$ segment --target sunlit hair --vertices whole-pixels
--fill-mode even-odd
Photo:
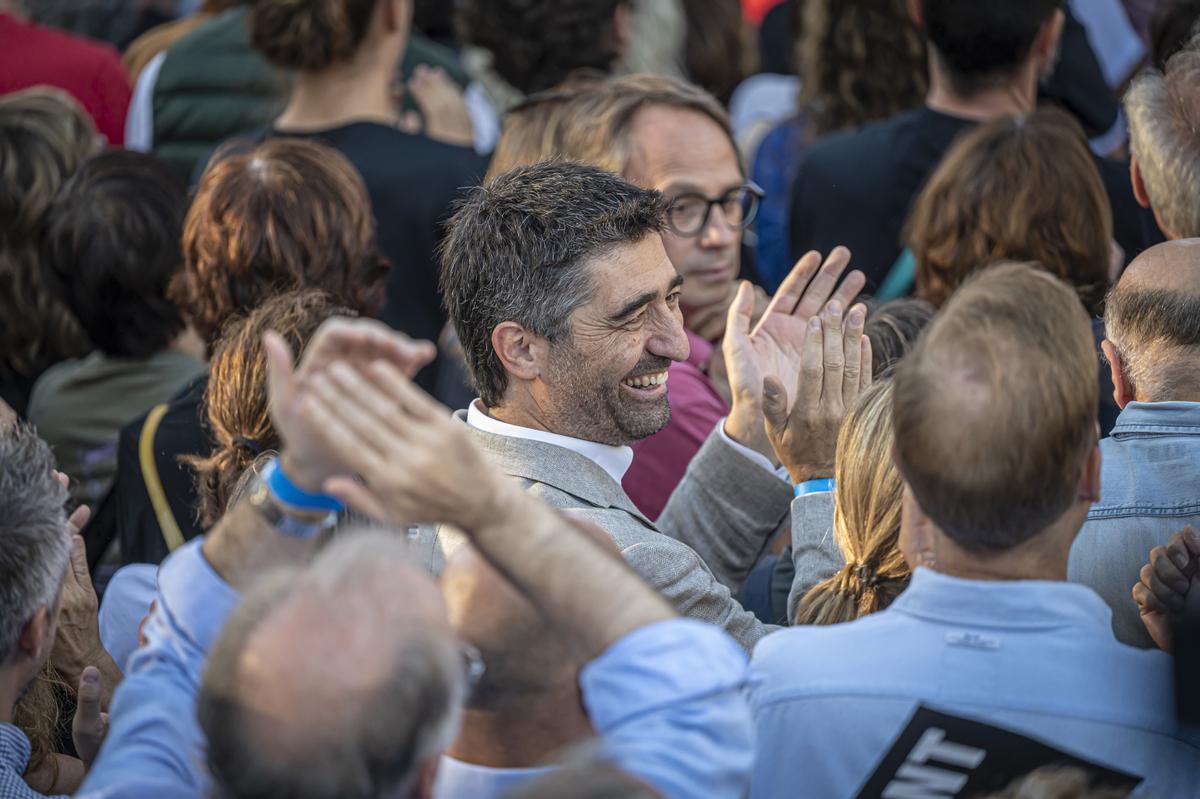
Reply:
[[[836,574],[813,587],[803,598],[796,612],[795,624],[832,624],[850,621],[886,608],[907,586],[911,572],[898,547],[903,489],[902,481],[892,462],[891,451],[894,439],[891,414],[892,382],[886,378],[875,383],[861,396],[844,420],[837,442],[834,536],[846,564]]]
[[[371,202],[361,176],[341,153],[314,141],[280,138],[254,146],[235,141],[218,153],[205,171],[185,222],[183,240],[184,268],[171,284],[170,295],[210,346],[221,324],[233,315],[252,309],[268,298],[288,290],[319,288],[354,310],[373,317],[382,307],[388,263],[377,249]]]
[[[809,135],[816,137],[835,131],[858,127],[868,122],[889,118],[923,104],[928,86],[928,70],[925,40],[908,11],[906,0],[807,0],[797,18],[801,31],[797,39],[795,59],[801,78],[800,106],[806,115]]]
[[[0,371],[26,375],[62,358],[81,355],[87,351],[86,336],[63,302],[52,291],[41,268],[39,250],[42,228],[46,212],[62,184],[100,147],[101,140],[85,111],[68,95],[56,89],[39,87],[0,97],[0,287]]]
[[[603,73],[583,71],[574,75],[561,85],[529,96],[506,114],[502,132],[491,158],[485,182],[516,168],[555,159],[563,155],[562,133],[564,125],[572,122],[572,102],[603,84],[605,77]]]
[[[1035,262],[1073,287],[1091,315],[1099,315],[1107,288],[1113,230],[1111,210],[1105,189],[1080,125],[1063,111],[1045,108],[1024,117],[1007,118],[983,125],[962,137],[945,157],[914,204],[906,236],[917,263],[917,294],[940,308],[968,276],[991,264],[1009,260]]]
[[[271,419],[267,398],[267,358],[262,342],[265,332],[275,331],[288,343],[295,357],[299,358],[320,326],[333,316],[355,316],[354,310],[338,305],[329,294],[312,289],[286,293],[268,301],[245,316],[236,318],[227,323],[215,345],[210,362],[210,375],[204,398],[205,415],[216,446],[208,457],[189,459],[197,475],[198,515],[202,527],[209,528],[224,514],[244,472],[254,464],[261,454],[280,449],[280,439]]]

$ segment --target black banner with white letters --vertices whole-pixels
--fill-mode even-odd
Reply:
[[[920,705],[859,793],[857,799],[939,799],[980,797],[1006,788],[1010,783],[1036,769],[1051,765],[1075,767],[1090,775],[1092,787],[1104,786],[1132,790],[1142,782],[1142,778],[1087,761],[1020,734],[973,720],[945,714]]]

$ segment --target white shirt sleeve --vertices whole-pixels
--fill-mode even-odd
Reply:
[[[153,102],[154,90],[166,56],[165,50],[155,56],[141,72],[135,86],[126,120],[125,135],[126,148],[134,151],[148,153],[153,150]]]

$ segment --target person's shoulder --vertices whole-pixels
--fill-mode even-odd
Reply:
[[[892,143],[905,133],[920,126],[922,117],[920,110],[903,113],[889,119],[869,123],[859,128],[832,133],[817,140],[806,150],[800,165],[802,169],[846,169],[857,171],[872,163],[888,159],[893,155],[890,151]]]
[[[828,674],[828,668],[842,664],[839,674],[844,676],[852,671],[856,663],[880,664],[880,651],[889,647],[903,623],[903,619],[887,612],[880,612],[854,621],[829,625],[801,625],[790,627],[765,637],[755,648],[752,660],[755,669],[772,680],[779,678],[789,683],[808,678],[800,676]]]

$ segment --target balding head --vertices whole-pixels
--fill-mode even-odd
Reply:
[[[357,533],[340,538],[306,570],[271,576],[253,590],[228,623],[211,654],[205,673],[198,712],[209,743],[209,762],[216,782],[228,796],[373,797],[409,795],[421,779],[422,771],[450,742],[463,688],[461,664],[437,586],[408,563],[403,540],[394,535]]]
[[[1200,238],[1163,243],[1144,252],[1130,265],[1106,301],[1105,322],[1107,340],[1104,350],[1113,364],[1118,403],[1123,406],[1133,399],[1145,402],[1200,401]]]
[[[894,398],[895,459],[906,484],[925,515],[963,551],[984,554],[1006,552],[1050,527],[1076,503],[1081,474],[1097,439],[1096,358],[1089,320],[1073,289],[1034,265],[1009,263],[985,270],[954,294],[895,373]]]

